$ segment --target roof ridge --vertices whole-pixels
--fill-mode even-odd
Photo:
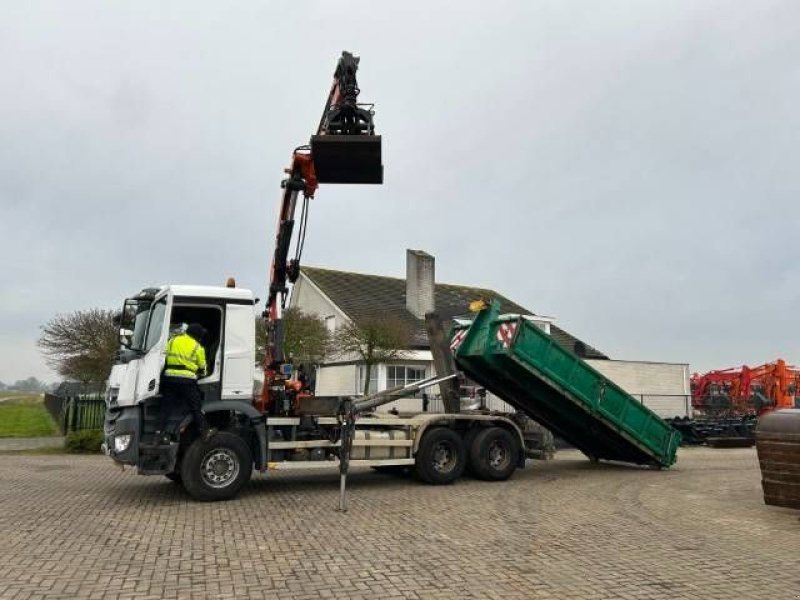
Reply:
[[[348,271],[323,267],[319,267],[302,265],[299,270],[308,269],[348,275],[354,275],[379,278],[384,279],[388,279],[405,282],[406,277],[399,277],[373,274],[355,271]],[[475,290],[491,292],[498,295],[503,295],[491,288],[471,285],[452,283],[436,282],[433,284],[437,286],[457,288],[467,288]]]
[[[325,271],[331,273],[337,273],[349,275],[356,275],[396,280],[405,281],[405,277],[398,277],[382,275],[376,275],[376,274],[353,271],[346,271],[338,269],[332,269],[324,267],[318,267],[302,265],[299,270],[309,269],[321,271]]]

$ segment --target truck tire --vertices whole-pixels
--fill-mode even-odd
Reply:
[[[479,479],[491,481],[499,481],[508,479],[516,470],[519,451],[519,442],[511,432],[501,427],[492,427],[481,431],[476,435],[470,448],[470,465],[472,473]]]
[[[421,440],[416,457],[415,472],[419,479],[429,484],[438,485],[451,483],[462,475],[466,466],[466,454],[461,436],[451,429],[444,427],[436,427],[426,432]]]
[[[215,433],[209,440],[199,438],[193,442],[184,455],[181,466],[181,476],[184,487],[194,499],[202,501],[226,500],[234,497],[250,479],[253,467],[252,455],[249,446],[241,437],[227,432]]]

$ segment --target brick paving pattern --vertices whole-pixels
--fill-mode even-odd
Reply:
[[[131,469],[121,473],[104,457],[0,456],[0,599],[99,598],[285,598],[294,600],[324,598],[409,598],[630,599],[800,599],[800,511],[764,506],[754,449],[681,449],[677,467],[661,472],[607,464],[593,465],[574,451],[560,452],[555,461],[532,464],[508,482],[488,483],[465,479],[449,487],[431,487],[391,475],[358,470],[350,479],[348,514],[337,513],[338,477],[334,471],[256,476],[238,500],[205,505],[191,501],[179,486],[162,478],[137,476]]]
[[[16,438],[0,438],[0,452],[30,450],[37,450],[47,448],[64,448],[65,437],[55,436],[50,437]],[[3,467],[0,465],[0,472],[3,472]]]

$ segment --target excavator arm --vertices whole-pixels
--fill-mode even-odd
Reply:
[[[788,365],[780,358],[775,361],[754,367],[743,366],[738,368],[712,371],[702,375],[695,374],[692,379],[693,407],[702,410],[707,409],[707,403],[712,387],[716,386],[725,390],[730,401],[729,410],[740,415],[755,411],[761,414],[777,408],[794,407],[800,381],[800,369]],[[757,390],[767,404],[753,408],[754,390]]]
[[[283,313],[291,284],[299,277],[301,258],[305,239],[310,201],[314,196],[320,183],[368,183],[381,184],[383,180],[383,168],[381,162],[381,137],[374,134],[373,105],[357,103],[359,90],[356,74],[360,58],[344,51],[336,66],[332,84],[315,134],[311,136],[310,144],[294,149],[290,167],[284,170],[287,176],[281,183],[282,190],[274,248],[271,260],[269,286],[264,315],[267,329],[267,343],[264,362],[265,379],[261,394],[255,404],[263,412],[269,408],[277,397],[299,392],[297,382],[291,381],[291,366],[287,366],[283,345],[284,336]],[[292,241],[296,236],[294,254],[290,257]],[[299,205],[300,215],[296,222],[295,216]],[[293,234],[299,225],[297,236]]]

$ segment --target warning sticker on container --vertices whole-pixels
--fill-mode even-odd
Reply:
[[[450,348],[452,352],[456,351],[463,341],[466,335],[467,331],[466,329],[462,329],[457,332],[453,337],[450,344]]]
[[[501,343],[504,348],[509,348],[513,339],[517,326],[517,322],[512,322],[510,323],[502,323],[499,327],[496,335],[497,339]]]

